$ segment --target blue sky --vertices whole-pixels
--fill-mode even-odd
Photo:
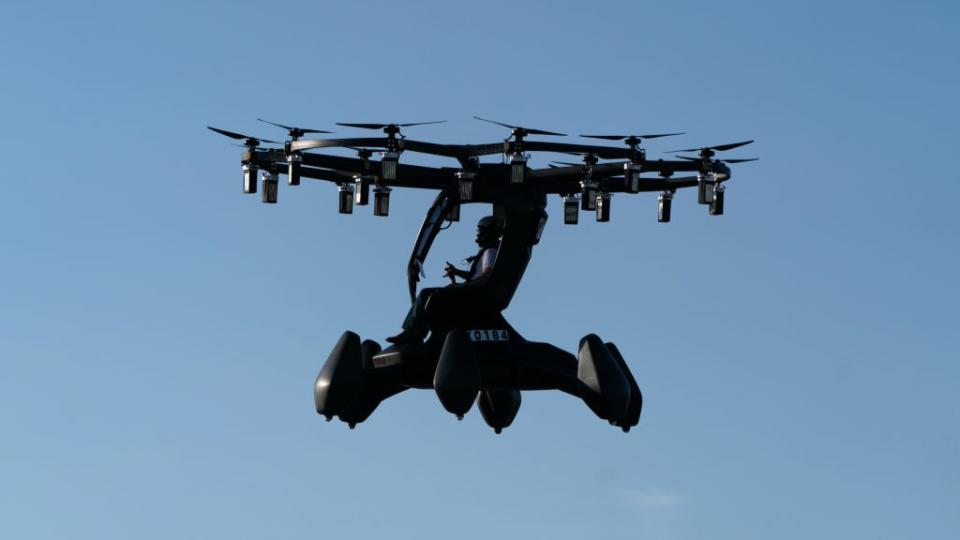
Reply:
[[[7,2],[1,19],[0,152],[7,165],[0,207],[0,399],[0,536],[7,538],[251,538],[303,536],[431,538],[584,537],[689,539],[954,538],[960,528],[957,300],[957,137],[960,52],[956,44],[957,8],[949,2],[660,3],[493,2],[85,3]],[[573,350],[580,336],[594,331],[622,349],[647,399],[639,428],[626,435],[595,418],[583,404],[561,393],[527,393],[515,424],[496,437],[475,410],[458,424],[428,391],[409,391],[389,401],[355,431],[313,413],[311,383],[337,337],[347,328],[378,340],[397,331],[406,309],[404,264],[431,194],[397,191],[389,219],[335,213],[335,187],[317,182],[280,190],[280,204],[270,208],[240,193],[239,151],[204,125],[282,138],[256,117],[328,130],[337,122],[450,120],[446,124],[409,129],[408,136],[450,142],[489,142],[506,135],[473,115],[570,133],[686,131],[682,137],[648,143],[649,152],[755,138],[757,143],[729,154],[762,160],[735,167],[725,217],[710,217],[687,191],[676,197],[673,224],[657,224],[655,196],[614,197],[612,223],[564,226],[554,197],[551,220],[507,317],[525,336]],[[472,254],[474,208],[436,244],[427,283],[441,283],[442,263]]]

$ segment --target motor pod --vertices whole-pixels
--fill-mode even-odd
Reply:
[[[581,189],[581,195],[580,199],[581,203],[581,210],[586,211],[596,211],[597,191],[593,186],[587,185],[583,185]]]
[[[524,182],[526,171],[526,164],[529,157],[521,152],[512,153],[510,158],[511,168],[510,182],[514,184],[521,184]]]
[[[642,394],[620,351],[615,344],[608,342],[605,346],[617,363],[628,382],[630,387],[630,396],[625,415],[614,423],[621,428],[624,432],[628,432],[630,428],[638,424],[642,408]]]
[[[257,193],[257,186],[259,169],[254,164],[243,164],[243,192],[249,194],[253,194]]]
[[[377,186],[373,188],[374,196],[374,215],[385,217],[389,215],[389,208],[391,187],[386,186]]]
[[[433,382],[435,391],[443,407],[460,418],[469,411],[477,397],[480,387],[480,375],[479,364],[473,346],[467,337],[465,332],[461,330],[451,330],[447,335],[440,354]]]
[[[342,214],[350,214],[353,212],[354,196],[353,186],[345,183],[343,183],[338,186],[338,212]]]
[[[725,186],[718,183],[714,190],[712,203],[710,203],[709,212],[710,215],[723,215],[724,211],[724,204]]]
[[[624,169],[625,191],[628,193],[635,194],[640,192],[640,183],[641,182],[640,175],[642,169],[640,165],[631,161],[624,164]]]
[[[317,377],[315,381],[314,392],[315,403],[318,414],[324,415],[329,419],[349,409],[358,395],[364,391],[364,371],[360,337],[355,333],[347,331],[340,338]]]
[[[510,426],[521,406],[521,393],[515,389],[492,389],[481,391],[477,398],[478,407],[485,422],[494,429],[497,434],[501,433],[502,429]]]
[[[698,175],[698,203],[703,205],[710,204],[713,200],[715,181],[715,175],[712,173],[702,173]]]
[[[596,198],[596,222],[610,222],[611,199],[612,197],[610,193],[606,192],[598,192]]]
[[[460,222],[460,204],[453,204],[447,208],[446,220],[453,222]]]
[[[393,151],[387,151],[382,153],[381,166],[381,178],[389,181],[396,180],[397,176],[397,167],[400,155],[399,152]]]
[[[471,202],[474,198],[474,192],[476,181],[478,177],[478,173],[471,171],[458,171],[455,175],[458,180],[459,194],[460,201],[465,202]]]
[[[363,175],[354,175],[355,191],[355,204],[359,206],[364,206],[369,204],[370,185],[371,181],[370,178]]]
[[[623,418],[626,414],[630,399],[630,384],[617,362],[601,340],[593,333],[582,338],[580,342],[577,375],[581,397],[586,403],[600,418],[614,422]]]
[[[277,175],[271,172],[266,172],[263,176],[263,183],[262,202],[269,204],[277,204],[278,190],[279,183]]]
[[[288,185],[293,186],[298,186],[301,182],[300,174],[302,159],[300,152],[293,152],[287,156],[288,169],[287,173],[288,179]]]
[[[564,224],[577,224],[578,222],[579,209],[580,203],[577,195],[569,194],[564,197],[563,209],[564,211]]]
[[[673,195],[671,192],[667,191],[658,195],[658,222],[665,223],[670,222],[671,218],[671,211]]]

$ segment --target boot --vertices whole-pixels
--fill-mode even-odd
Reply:
[[[386,341],[396,345],[401,345],[417,343],[422,343],[423,340],[427,333],[426,329],[412,327],[404,329],[400,334],[386,338]]]

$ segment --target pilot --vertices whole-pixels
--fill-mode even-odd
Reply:
[[[501,221],[493,216],[485,216],[478,221],[477,228],[476,242],[480,248],[477,254],[466,259],[470,265],[469,269],[462,270],[447,261],[443,276],[451,278],[451,285],[456,284],[456,278],[464,279],[466,283],[472,282],[479,279],[489,273],[493,267],[503,231],[503,225]],[[386,338],[388,342],[396,344],[405,344],[423,340],[429,329],[422,323],[424,306],[429,295],[437,289],[428,289],[421,290],[406,317],[402,327],[403,331],[398,335]]]

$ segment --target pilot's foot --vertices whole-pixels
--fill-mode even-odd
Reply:
[[[415,328],[406,328],[398,335],[386,338],[387,341],[396,345],[402,345],[422,342],[425,335],[425,332]]]

